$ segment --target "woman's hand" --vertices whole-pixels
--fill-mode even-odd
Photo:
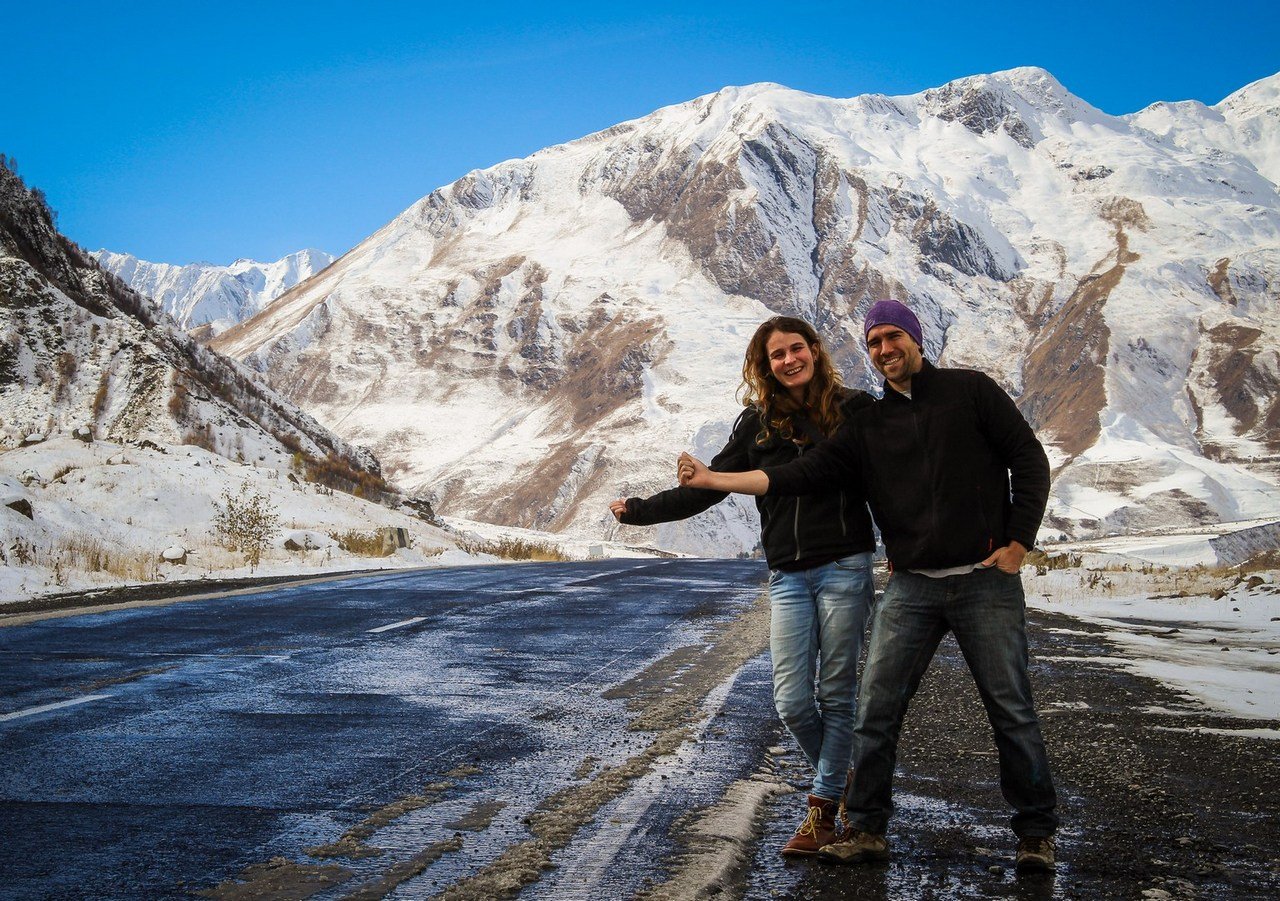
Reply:
[[[626,513],[627,507],[626,499],[620,498],[608,504],[610,509],[617,521],[621,522],[622,516]]]
[[[706,465],[686,452],[682,452],[678,459],[678,481],[682,486],[691,487],[709,487],[708,483],[710,472]]]

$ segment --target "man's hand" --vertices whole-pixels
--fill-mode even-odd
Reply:
[[[608,504],[610,509],[617,521],[621,522],[622,516],[626,513],[627,507],[626,499],[620,498]]]
[[[686,452],[682,452],[678,459],[678,481],[682,486],[700,488],[709,487],[708,482],[710,475],[709,469],[701,462]]]
[[[680,455],[677,468],[678,480],[681,486],[760,496],[767,493],[769,485],[768,477],[761,469],[744,472],[727,472],[710,470],[707,466],[686,452]]]
[[[1016,574],[1019,570],[1028,550],[1017,541],[1013,541],[1008,545],[998,549],[978,565],[984,568],[994,567],[1006,573]]]

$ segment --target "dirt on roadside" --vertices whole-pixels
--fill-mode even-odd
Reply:
[[[1031,610],[1032,681],[1059,798],[1058,873],[1054,876],[1018,879],[1012,869],[1014,839],[999,788],[997,756],[988,723],[969,672],[952,638],[945,639],[908,712],[901,739],[894,789],[898,809],[890,825],[891,861],[882,866],[840,867],[817,863],[786,867],[776,860],[776,849],[790,828],[791,799],[784,799],[754,861],[745,896],[829,899],[1081,898],[1268,899],[1280,898],[1280,742],[1250,734],[1280,728],[1280,722],[1248,720],[1213,712],[1159,682],[1132,674],[1106,660],[1119,654],[1099,628],[1065,616]]]

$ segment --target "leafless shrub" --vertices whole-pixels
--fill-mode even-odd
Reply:
[[[98,386],[93,400],[92,409],[95,422],[101,419],[106,407],[107,401],[109,397],[110,381],[110,370],[104,368],[100,377]]]
[[[216,440],[211,423],[206,423],[192,427],[186,430],[181,437],[181,445],[196,446],[217,454]]]
[[[9,546],[9,555],[18,565],[25,566],[34,563],[36,559],[36,547],[30,542],[20,537]]]
[[[224,488],[221,503],[215,505],[216,509],[213,526],[215,537],[228,549],[241,551],[252,570],[260,564],[262,555],[279,523],[279,515],[269,497],[252,488],[246,480],[235,495]]]
[[[188,414],[189,393],[186,384],[181,378],[175,377],[172,394],[168,403],[168,410],[175,420],[182,422],[187,420]]]

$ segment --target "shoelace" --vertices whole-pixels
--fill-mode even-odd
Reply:
[[[806,818],[797,831],[796,835],[816,835],[816,827],[821,818],[822,813],[822,809],[817,807],[809,807]]]

